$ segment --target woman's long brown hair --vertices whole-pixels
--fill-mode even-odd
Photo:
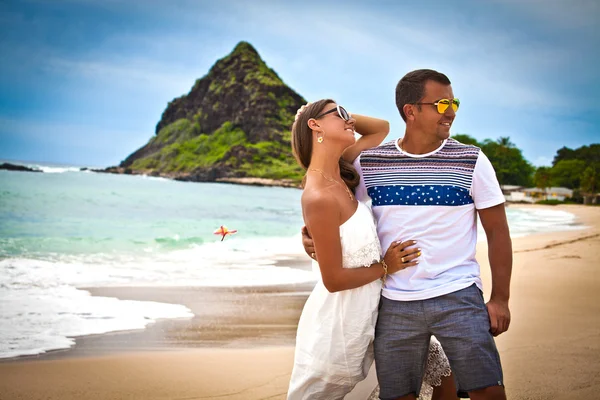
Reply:
[[[301,167],[307,170],[312,156],[313,146],[312,131],[308,125],[308,121],[321,113],[327,104],[336,103],[330,99],[324,99],[312,103],[306,107],[298,118],[294,123],[292,127],[292,151],[294,156]],[[352,190],[358,185],[360,178],[357,172],[351,163],[340,157],[339,162],[340,173],[341,177],[348,187]],[[302,183],[304,187],[305,178]]]

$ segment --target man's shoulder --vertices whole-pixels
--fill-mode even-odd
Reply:
[[[383,143],[378,146],[368,149],[362,151],[360,155],[362,157],[366,156],[389,155],[397,155],[398,151],[396,145],[396,140],[392,140],[385,143]]]
[[[466,144],[459,141],[453,138],[448,138],[445,147],[455,148],[470,149],[475,149],[479,151],[480,149],[479,147],[471,144]]]
[[[456,156],[469,156],[477,158],[481,152],[480,148],[474,145],[462,143],[452,138],[448,138],[442,150],[442,153],[455,155]]]

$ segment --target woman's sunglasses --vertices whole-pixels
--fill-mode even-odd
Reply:
[[[456,98],[453,99],[441,99],[435,102],[423,103],[415,103],[413,104],[420,105],[431,105],[436,106],[437,110],[439,114],[444,114],[450,105],[455,113],[458,109],[460,105],[460,100]]]
[[[342,107],[342,106],[338,105],[336,107],[321,114],[315,117],[315,119],[321,118],[322,117],[326,115],[337,111],[339,117],[345,121],[349,121],[350,117],[351,118],[349,113]]]

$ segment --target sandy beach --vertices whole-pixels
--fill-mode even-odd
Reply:
[[[187,305],[195,315],[193,319],[160,321],[144,330],[78,338],[74,348],[38,356],[0,361],[0,399],[145,399],[193,400],[197,399],[284,399],[292,366],[295,329],[303,304],[311,289],[310,284],[247,289],[235,288],[230,289],[177,287],[88,288],[93,295],[136,300],[146,300]],[[585,229],[529,236],[513,240],[514,258],[511,301],[512,322],[509,331],[497,339],[504,370],[508,399],[600,399],[600,277],[597,272],[600,261],[600,207],[562,205],[551,208],[575,214]],[[483,242],[477,249],[487,295],[489,295],[490,277],[486,246]],[[307,269],[310,261],[306,258],[286,262]]]

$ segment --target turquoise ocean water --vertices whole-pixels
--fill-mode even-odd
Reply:
[[[152,177],[100,174],[80,170],[75,167],[29,164],[46,171],[42,173],[0,171],[0,358],[39,353],[73,346],[75,336],[143,328],[157,319],[191,317],[190,310],[183,306],[150,302],[124,301],[112,298],[93,297],[80,287],[105,286],[233,286],[272,285],[313,281],[314,277],[310,271],[273,265],[279,260],[302,255],[299,232],[302,225],[299,190],[222,184],[180,182]],[[521,236],[533,233],[577,228],[572,214],[553,210],[520,210],[507,208],[512,236]],[[222,240],[212,232],[222,224],[239,232]]]

